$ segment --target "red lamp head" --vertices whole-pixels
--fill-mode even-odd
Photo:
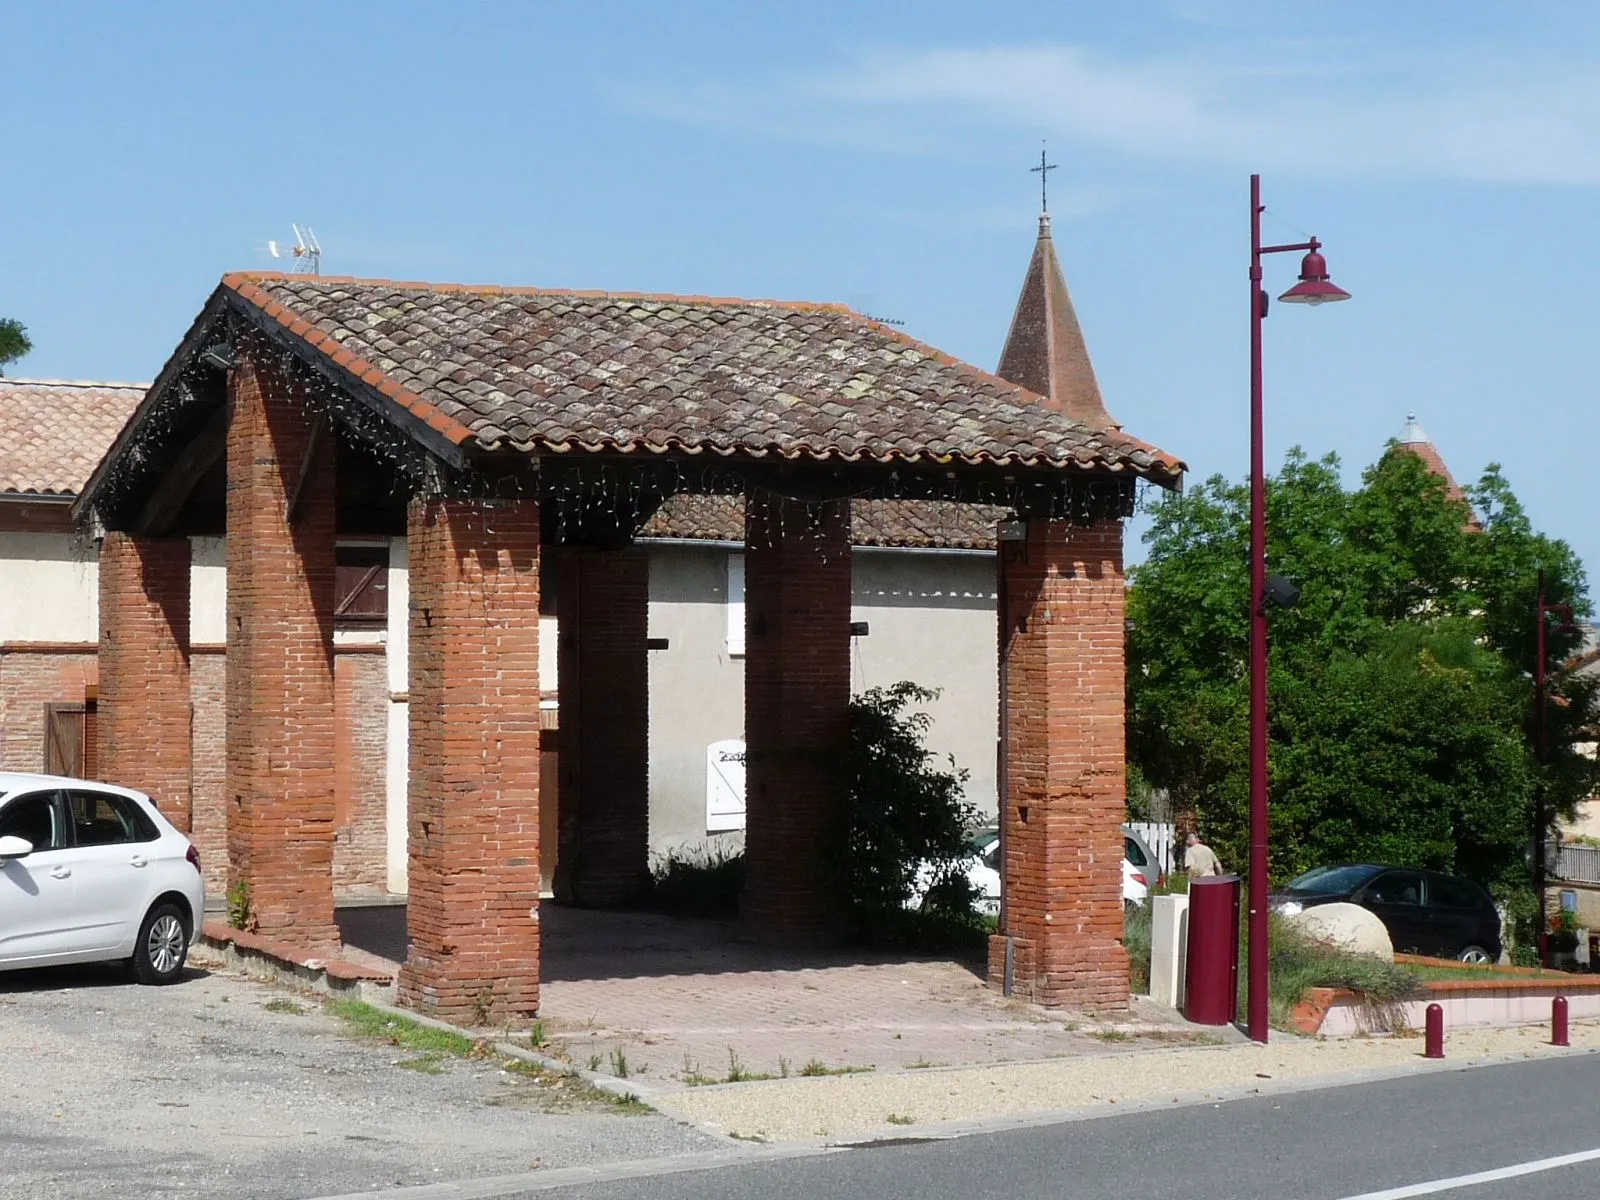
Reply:
[[[1310,241],[1311,250],[1303,257],[1299,282],[1279,297],[1280,302],[1309,304],[1314,305],[1350,299],[1350,294],[1330,282],[1325,259],[1320,252],[1320,243],[1313,237]]]

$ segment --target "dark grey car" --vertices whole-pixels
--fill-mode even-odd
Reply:
[[[1369,909],[1383,921],[1396,951],[1482,963],[1497,961],[1502,951],[1499,914],[1487,892],[1472,880],[1431,871],[1374,864],[1347,864],[1310,870],[1271,895],[1270,902],[1279,912],[1292,913],[1312,906],[1335,902],[1354,903]]]

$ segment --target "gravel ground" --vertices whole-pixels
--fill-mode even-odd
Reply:
[[[1302,1081],[1367,1072],[1402,1072],[1436,1066],[1423,1060],[1420,1036],[1321,1040],[1289,1038],[1263,1046],[1252,1044],[1148,1050],[1114,1056],[884,1074],[795,1079],[693,1089],[660,1097],[657,1102],[666,1110],[741,1138],[774,1141],[850,1138],[865,1135],[918,1136],[934,1125],[987,1120],[1047,1112],[1111,1110],[1113,1105],[1147,1105],[1282,1089]],[[1447,1035],[1445,1067],[1565,1053],[1549,1046],[1546,1026],[1460,1031]],[[1600,1023],[1573,1024],[1570,1039],[1575,1049],[1600,1051]]]
[[[0,975],[0,1194],[37,1199],[86,1196],[295,1198],[726,1148],[723,1143],[663,1116],[621,1114],[606,1101],[504,1071],[496,1059],[434,1057],[359,1039],[313,1000],[212,967],[168,988],[141,988],[129,984],[119,967],[63,969]]]

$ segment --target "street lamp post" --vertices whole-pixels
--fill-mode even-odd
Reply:
[[[1562,617],[1562,624],[1557,627],[1557,634],[1574,631],[1571,605],[1546,601],[1544,570],[1539,568],[1537,585],[1536,656],[1534,671],[1535,731],[1536,759],[1542,767],[1546,759],[1547,674],[1546,616],[1555,615]],[[1534,883],[1538,906],[1537,947],[1540,966],[1549,966],[1546,898],[1547,874],[1547,813],[1545,801],[1545,779],[1539,778],[1536,789],[1534,821]]]
[[[1315,236],[1305,243],[1263,246],[1261,240],[1260,175],[1251,175],[1251,403],[1250,560],[1250,816],[1247,1028],[1252,1041],[1268,1041],[1267,914],[1267,729],[1266,708],[1267,664],[1265,516],[1262,379],[1262,330],[1268,299],[1262,288],[1262,255],[1305,250],[1298,284],[1278,298],[1284,302],[1316,305],[1349,299],[1348,293],[1329,282],[1326,264]]]

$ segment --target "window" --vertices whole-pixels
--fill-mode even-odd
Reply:
[[[54,792],[28,794],[17,797],[0,810],[0,837],[9,836],[21,837],[32,844],[35,851],[59,849],[64,844]]]
[[[1366,899],[1372,903],[1402,905],[1421,905],[1421,876],[1410,872],[1391,872],[1378,878],[1370,887]]]
[[[388,573],[389,551],[386,546],[346,546],[336,547],[336,594],[335,617],[340,624],[361,626],[384,625],[388,616]]]
[[[1134,839],[1125,836],[1124,842],[1125,858],[1135,867],[1145,867],[1149,865],[1148,860],[1139,844]]]
[[[727,568],[726,641],[727,651],[730,656],[744,656],[746,649],[745,577],[745,558],[742,552],[728,555]]]
[[[1479,895],[1474,887],[1465,881],[1448,877],[1436,876],[1429,879],[1429,900],[1431,906],[1464,909],[1478,908],[1481,903]]]
[[[160,836],[153,823],[132,801],[105,793],[76,791],[68,793],[76,846],[82,847],[112,845],[125,843],[154,841]]]

